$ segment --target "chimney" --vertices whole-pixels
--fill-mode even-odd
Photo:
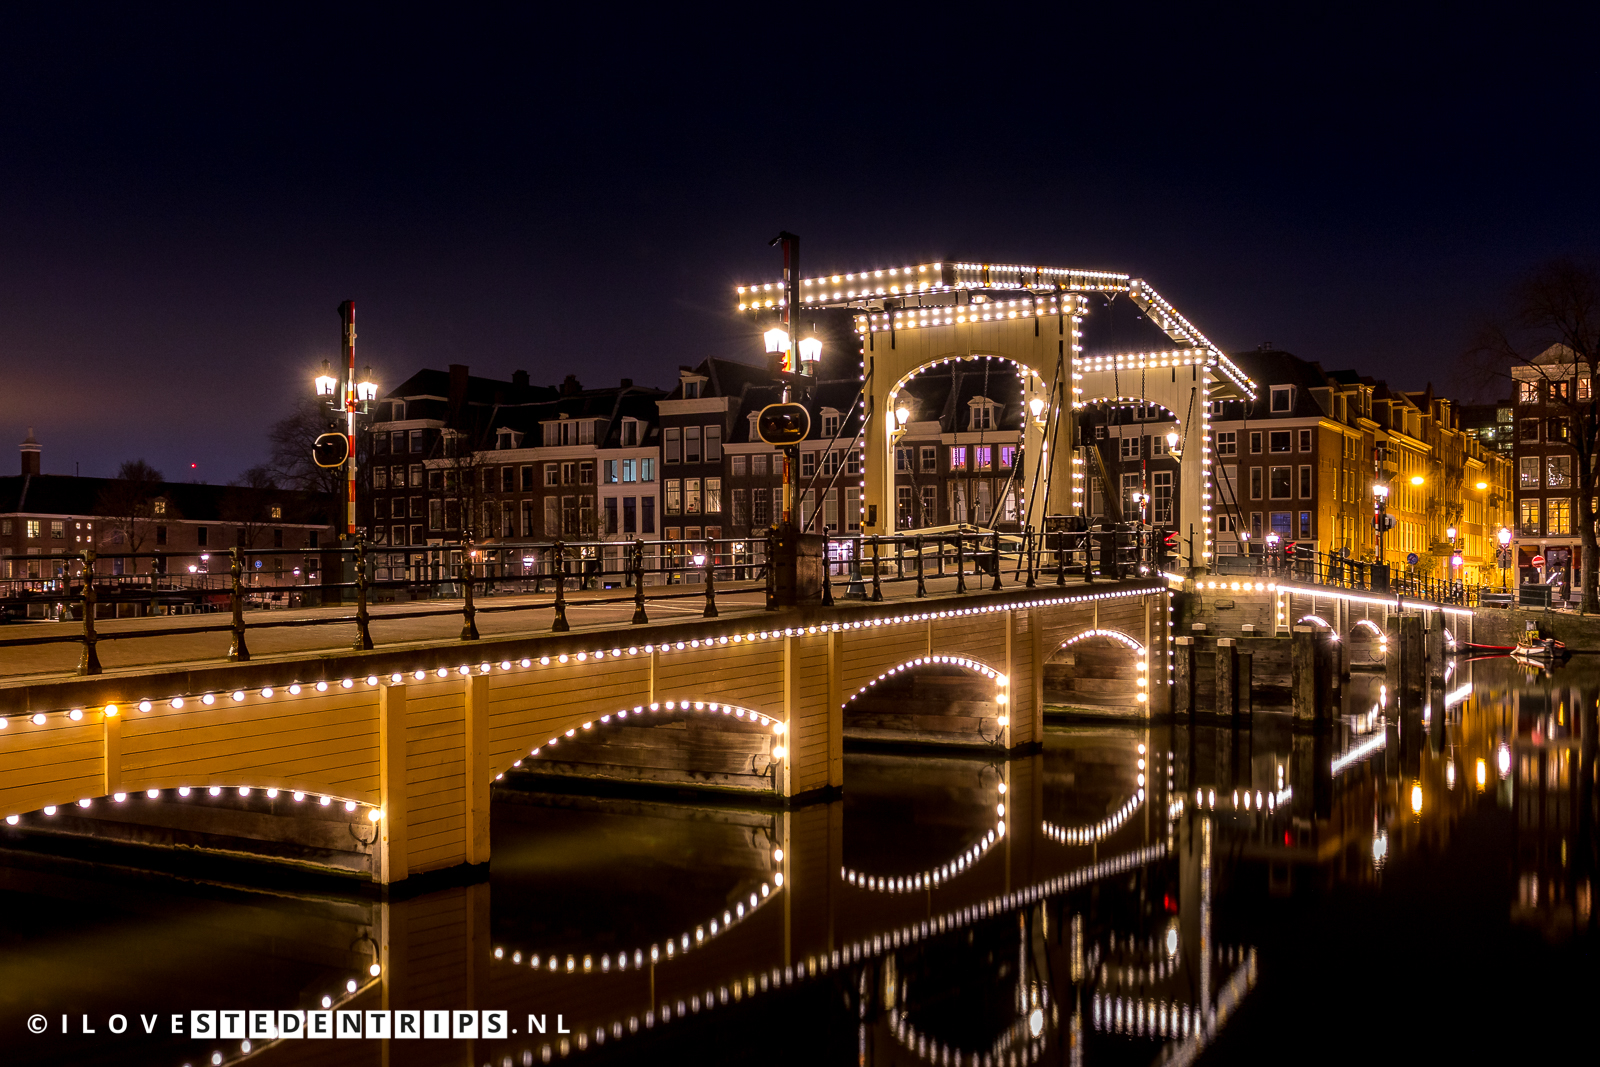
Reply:
[[[515,390],[527,390],[529,387],[529,375],[527,371],[523,370],[516,370],[512,376],[512,384]]]
[[[625,377],[621,379],[621,389],[629,389],[633,387],[634,383],[633,379]]]
[[[560,388],[560,394],[564,397],[577,395],[582,389],[581,385],[578,379],[575,375],[570,374],[565,377]]]
[[[464,365],[450,364],[449,371],[448,417],[452,428],[461,428],[468,389],[468,367]]]
[[[34,435],[34,428],[30,426],[25,440],[21,445],[21,475],[40,475],[41,461],[41,447]]]

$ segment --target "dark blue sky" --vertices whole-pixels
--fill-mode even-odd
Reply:
[[[357,300],[360,358],[392,385],[420,366],[465,362],[477,373],[607,384],[622,376],[663,384],[704,355],[753,356],[758,341],[731,310],[733,284],[776,273],[767,241],[780,227],[803,235],[807,273],[960,258],[1112,268],[1146,277],[1224,348],[1271,343],[1332,366],[1353,366],[1402,386],[1457,390],[1458,358],[1473,327],[1519,274],[1552,255],[1593,253],[1597,235],[1591,34],[1570,22],[1517,26],[1446,14],[1414,19],[1395,8],[1308,16],[1265,6],[1169,15],[1135,5],[1117,22],[1072,5],[1055,9],[897,8],[893,17],[795,7],[797,27],[737,7],[713,16],[661,9],[403,19],[377,8],[299,21],[277,13],[179,18],[114,8],[0,14],[0,351],[5,369],[0,425],[15,441],[36,424],[48,472],[109,474],[120,460],[142,455],[172,476],[224,481],[263,457],[265,430],[338,343],[337,302]]]

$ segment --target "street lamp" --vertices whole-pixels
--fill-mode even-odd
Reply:
[[[1029,408],[1032,415],[1036,420],[1041,418],[1045,406],[1045,402],[1041,397],[1035,396],[1029,402]]]
[[[358,382],[355,364],[355,350],[354,303],[348,300],[338,307],[342,328],[342,345],[345,357],[342,378],[336,377],[329,362],[323,361],[322,372],[314,381],[317,396],[327,400],[331,409],[345,413],[346,454],[343,464],[332,462],[324,464],[331,467],[344,466],[346,471],[346,506],[345,539],[353,539],[356,534],[356,461],[355,432],[357,412],[369,412],[371,403],[377,396],[377,386],[373,380],[370,365]]]
[[[799,341],[800,363],[800,373],[815,377],[822,349],[822,343],[820,339],[814,336],[809,336]]]
[[[1384,563],[1383,542],[1384,524],[1386,503],[1389,496],[1389,488],[1386,484],[1375,483],[1372,488],[1375,504],[1375,556],[1378,564]]]
[[[337,380],[331,373],[331,366],[329,360],[324,360],[322,364],[322,373],[315,380],[316,392],[319,397],[332,397],[336,396]]]
[[[1500,547],[1499,554],[1499,562],[1502,573],[1502,593],[1507,592],[1506,579],[1506,571],[1510,558],[1510,543],[1512,539],[1511,531],[1503,525],[1497,534]]]

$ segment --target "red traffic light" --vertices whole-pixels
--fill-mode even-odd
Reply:
[[[1179,548],[1180,540],[1177,531],[1169,531],[1163,534],[1162,543],[1164,549],[1171,551],[1175,551]]]
[[[1289,541],[1285,541],[1282,546],[1282,551],[1285,556],[1289,556],[1291,557],[1295,555],[1296,543]]]

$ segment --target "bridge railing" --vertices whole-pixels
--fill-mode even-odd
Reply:
[[[1341,589],[1370,592],[1380,596],[1398,597],[1474,608],[1479,606],[1480,589],[1462,582],[1407,574],[1392,565],[1346,559],[1336,553],[1320,553],[1307,558],[1290,558],[1277,553],[1247,555],[1223,555],[1216,557],[1214,570],[1218,573],[1269,580],[1321,585]]]
[[[462,616],[461,641],[478,640],[477,615],[484,613],[549,613],[551,631],[567,632],[568,593],[591,593],[577,602],[586,607],[632,603],[632,624],[648,623],[650,602],[703,599],[702,617],[717,616],[716,592],[765,592],[767,609],[778,608],[777,575],[768,563],[776,551],[776,530],[759,537],[682,540],[498,542],[399,550],[361,544],[312,550],[236,548],[210,555],[207,562],[226,571],[172,576],[162,573],[170,557],[160,552],[55,554],[25,557],[53,575],[12,584],[0,601],[9,618],[41,605],[59,619],[81,620],[81,631],[0,638],[0,649],[74,643],[81,646],[79,674],[100,674],[99,643],[106,641],[228,633],[230,661],[248,661],[251,630],[355,624],[354,650],[373,649],[371,606],[375,602],[460,599],[459,605],[386,610],[377,617],[384,623],[452,615]],[[1122,579],[1152,573],[1156,536],[1149,528],[1014,533],[964,530],[885,536],[823,536],[822,603],[833,604],[835,577],[848,583],[845,596],[882,601],[884,584],[916,582],[915,597],[927,596],[927,579],[954,576],[956,593],[998,590],[1009,576],[1012,584]],[[227,622],[98,630],[101,618],[119,618],[124,604],[151,615],[176,610],[228,613]],[[301,557],[305,579],[315,568],[323,580],[314,584],[254,584],[264,559]],[[246,612],[281,598],[286,606],[350,606],[355,613],[280,614]]]

